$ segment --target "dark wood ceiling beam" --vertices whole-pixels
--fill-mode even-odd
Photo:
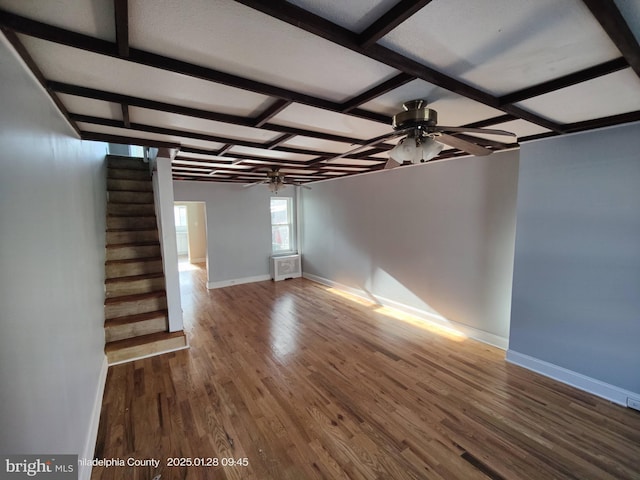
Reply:
[[[295,137],[297,135],[289,134],[284,134],[270,142],[267,143],[266,148],[268,149],[272,149],[284,142],[290,139]]]
[[[95,132],[81,131],[81,139],[88,140],[127,145],[135,145],[152,147],[174,149],[180,149],[180,144],[155,140],[136,137],[116,135]]]
[[[399,25],[432,1],[430,0],[401,0],[363,31],[358,37],[359,43],[363,48],[367,48]]]
[[[530,87],[503,96],[498,99],[502,105],[515,103],[521,101],[548,93],[612,73],[630,67],[625,58],[621,57],[583,70]]]
[[[220,156],[222,156],[226,154],[234,145],[230,143],[227,143],[215,153],[215,155]]]
[[[254,128],[255,119],[199,109],[145,99],[74,85],[59,82],[47,81],[48,87],[58,92],[98,100],[116,103],[123,103],[131,106],[177,114],[248,127]],[[259,128],[275,132],[347,143],[362,143],[366,141],[353,137],[348,137],[292,127],[288,127],[264,122]]]
[[[292,101],[284,99],[276,99],[271,105],[264,110],[261,114],[254,118],[253,126],[257,127],[261,127],[292,103]]]
[[[50,97],[60,112],[65,118],[73,130],[80,136],[81,132],[78,126],[71,118],[68,111],[54,90],[48,87],[46,79],[39,68],[14,31],[4,27],[0,27],[0,29],[33,74],[36,79],[42,86]]]
[[[250,147],[259,148],[264,148],[262,143],[235,139],[213,135],[167,128],[150,125],[135,123],[131,122],[129,129],[151,133],[166,135],[176,136],[224,144],[229,143]],[[127,128],[122,121],[72,113],[69,115],[74,121],[79,122],[119,128]]]
[[[121,57],[129,57],[129,30],[128,7],[128,0],[114,0],[116,40],[118,52]]]
[[[125,103],[121,103],[121,107],[123,122],[125,126],[125,128],[130,128],[130,123],[129,106]]]
[[[640,111],[633,111],[625,113],[583,121],[563,125],[563,130],[569,133],[577,132],[599,128],[608,127],[633,122],[640,121]]]
[[[421,79],[440,87],[486,105],[503,111],[554,131],[559,131],[560,127],[556,123],[513,105],[500,105],[499,99],[490,94],[444,74],[381,45],[374,44],[367,48],[363,48],[358,41],[358,36],[347,29],[283,0],[236,0],[237,2],[321,37],[325,39],[405,73]]]
[[[613,0],[583,0],[583,2],[589,9],[627,61],[636,74],[640,77],[640,46],[629,26]]]
[[[415,79],[414,76],[405,73],[401,73],[382,83],[343,103],[342,104],[342,112],[345,113],[351,111],[357,107],[405,84]]]

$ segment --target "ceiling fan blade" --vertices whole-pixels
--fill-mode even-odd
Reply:
[[[264,181],[252,182],[254,183],[244,184],[243,187],[246,188],[251,187],[262,184],[268,183],[268,180],[262,180]]]
[[[311,187],[305,185],[299,182],[285,182],[283,183],[297,186],[302,187],[302,188],[311,190]]]
[[[446,132],[457,132],[478,133],[494,135],[500,135],[516,137],[515,133],[497,129],[475,128],[455,127],[441,126],[437,126],[435,131]]]
[[[477,156],[484,156],[488,155],[492,153],[492,151],[481,146],[459,138],[442,133],[442,134],[438,136],[436,141],[447,145],[463,151],[470,154]]]
[[[339,159],[357,152],[368,147],[379,143],[385,140],[397,137],[405,134],[414,129],[410,128],[391,132],[387,134],[379,136],[369,140],[353,149],[335,156],[328,158],[324,160],[325,163],[334,160]]]
[[[395,168],[401,165],[400,163],[395,160],[391,158],[389,158],[384,167],[384,169],[390,169]]]

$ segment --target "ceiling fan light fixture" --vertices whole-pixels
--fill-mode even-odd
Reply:
[[[421,141],[420,149],[421,157],[419,161],[424,162],[428,161],[437,156],[441,152],[444,147],[442,143],[436,141],[430,137],[426,137]]]
[[[420,163],[428,161],[437,156],[445,146],[430,137],[423,137],[417,140],[415,137],[406,137],[397,144],[389,153],[390,158],[401,164],[407,162],[416,163]]]

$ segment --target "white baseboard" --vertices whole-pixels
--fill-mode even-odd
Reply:
[[[640,398],[640,393],[632,392],[570,370],[542,360],[512,350],[508,350],[506,356],[506,360],[511,363],[522,367],[597,396],[623,406],[627,406],[627,397]]]
[[[456,322],[448,320],[434,311],[430,311],[414,307],[383,297],[371,294],[360,289],[341,284],[325,278],[304,272],[303,277],[318,283],[338,289],[370,301],[374,301],[380,305],[392,308],[417,317],[425,321],[436,325],[455,329],[468,337],[499,348],[505,351],[508,347],[508,338],[503,337],[487,332]]]
[[[214,289],[226,287],[236,285],[257,282],[269,280],[272,278],[269,274],[263,275],[227,280],[215,282],[207,282],[207,289]]]
[[[105,354],[98,380],[98,385],[94,400],[89,427],[89,431],[86,438],[84,450],[81,458],[88,459],[93,459],[94,452],[96,445],[98,431],[104,391],[108,369],[108,362]],[[78,467],[78,480],[90,480],[92,469],[91,465],[84,465],[81,463]]]

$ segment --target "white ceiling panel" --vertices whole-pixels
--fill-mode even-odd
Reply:
[[[230,0],[193,0],[186,9],[184,3],[173,0],[141,0],[130,3],[130,38],[132,46],[266,83],[336,101],[342,101],[396,74],[394,69],[358,54]]]
[[[193,132],[227,137],[240,140],[244,139],[257,142],[267,142],[274,139],[280,135],[276,132],[218,122],[194,117],[165,112],[150,110],[131,106],[129,110],[131,122],[170,128]]]
[[[0,0],[0,8],[8,10],[16,14],[75,32],[113,42],[116,41],[114,4],[113,0]]]
[[[379,43],[477,87],[497,95],[502,95],[577,71],[619,57],[620,53],[581,0],[493,0],[484,2],[465,0],[433,1],[415,15],[385,36]]]
[[[188,166],[195,166],[215,168],[219,168],[236,169],[241,170],[249,167],[241,165],[235,164],[229,164],[210,162],[199,161],[183,160],[178,160],[174,159],[171,164],[175,167]]]
[[[321,132],[363,139],[368,139],[381,135],[390,131],[390,127],[380,123],[356,117],[299,104],[291,104],[272,119],[272,124],[309,129]]]
[[[168,142],[173,142],[180,145],[213,150],[222,148],[223,144],[198,140],[175,136],[164,135],[128,129],[116,127],[112,127],[78,122],[79,128],[84,131],[100,133],[144,139],[154,140]]]
[[[397,113],[403,111],[402,104],[407,101],[417,99],[427,99],[429,107],[438,112],[438,122],[443,125],[458,126],[505,114],[502,111],[492,108],[431,84],[422,80],[414,80],[379,97],[360,106],[364,109],[392,116]]]
[[[640,110],[640,78],[630,69],[623,70],[585,82],[518,103],[521,107],[557,122],[564,123],[570,123],[633,111]]]
[[[280,144],[283,146],[316,150],[322,152],[343,153],[355,147],[351,144],[320,139],[300,136],[296,136]]]
[[[360,33],[364,30],[396,4],[398,0],[353,0],[336,2],[335,0],[289,0],[289,2],[305,9],[354,32]]]
[[[63,94],[58,94],[59,99],[61,100],[68,112],[73,113],[98,117],[117,120],[122,120],[122,110],[120,104],[119,104],[86,98]]]
[[[21,40],[48,79],[168,103],[237,115],[253,115],[259,113],[273,101],[265,96],[171,72],[141,65],[110,57],[99,55],[26,36],[20,35]]]
[[[232,156],[234,154],[244,154],[265,157],[265,161],[271,158],[297,162],[303,162],[315,158],[315,156],[311,155],[292,153],[248,147],[239,146],[235,146],[229,150],[228,155]]]

